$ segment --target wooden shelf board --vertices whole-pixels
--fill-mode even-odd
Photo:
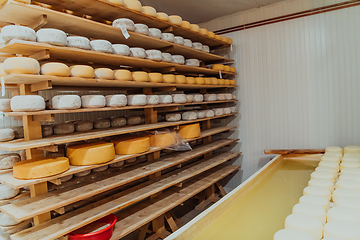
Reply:
[[[101,166],[108,165],[114,163],[123,161],[144,155],[164,149],[159,147],[152,147],[150,151],[139,154],[123,155],[116,155],[115,159],[109,162],[102,164],[97,165],[79,166],[70,166],[69,170],[61,174],[44,178],[39,179],[27,180],[22,180],[14,178],[12,173],[8,173],[6,174],[0,175],[0,182],[9,186],[13,188],[21,188],[32,185],[60,178],[66,176],[85,171],[86,170],[90,170]],[[197,138],[187,139],[186,142],[190,142],[195,140],[214,135],[219,133],[228,131],[236,127],[224,126],[225,127],[220,127],[202,131],[201,135]]]
[[[160,195],[156,197],[130,207],[130,208],[115,213],[117,220],[113,234],[110,240],[117,240],[125,236],[151,221],[162,215],[199,193],[225,177],[238,170],[240,166],[232,166],[222,166],[216,167],[184,183],[182,188],[171,188]]]
[[[151,180],[119,193],[101,200],[48,221],[31,228],[26,229],[11,236],[11,240],[29,239],[48,240],[57,238],[108,215],[133,204],[162,191],[199,174],[217,166],[231,159],[234,155],[234,153],[227,152],[213,157],[209,159],[198,161],[180,169],[171,172],[158,178]]]

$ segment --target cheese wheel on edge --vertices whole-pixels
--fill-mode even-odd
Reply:
[[[80,166],[84,165],[88,165],[99,164],[111,161],[115,158],[115,151],[113,143],[101,142],[95,142],[93,143],[88,143],[69,146],[68,145],[66,154],[70,161],[70,164]]]
[[[69,77],[71,73],[70,70],[70,69],[66,64],[54,62],[49,62],[51,63],[46,63],[41,66],[41,74],[44,75],[56,76],[65,77]]]
[[[40,111],[45,109],[45,102],[44,98],[38,95],[20,95],[12,97],[10,102],[12,111],[16,112],[27,111]]]
[[[165,21],[169,21],[169,17],[166,13],[162,12],[157,12],[156,16],[157,18]]]
[[[114,71],[115,75],[115,79],[117,80],[124,81],[131,81],[132,79],[132,73],[128,70],[123,69],[119,69]]]
[[[115,147],[115,150],[116,154],[124,155],[133,154],[137,154],[145,152],[150,150],[150,138],[148,137],[127,137],[129,138],[125,138],[115,139],[111,140]]]
[[[160,73],[150,73],[148,74],[149,78],[149,82],[152,82],[159,83],[163,82],[163,75]]]
[[[95,68],[94,75],[95,73],[95,78],[100,79],[114,80],[115,79],[115,75],[112,69],[108,68],[97,68],[96,70]]]
[[[83,65],[75,65],[70,67],[71,75],[72,77],[89,78],[94,78],[95,76],[94,70],[91,66]]]
[[[181,26],[183,21],[181,17],[177,15],[170,15],[169,18],[169,22],[174,24],[179,25]]]
[[[142,6],[140,2],[141,1],[135,0],[124,0],[124,6],[130,9],[141,12],[142,10]]]
[[[5,59],[5,60],[3,64],[3,69],[6,74],[10,74],[14,73],[21,74],[39,74],[40,70],[40,65],[38,61],[32,58],[24,57],[13,57]]]
[[[180,25],[184,28],[189,29],[191,28],[191,26],[190,22],[186,21],[182,21],[182,25]]]
[[[133,81],[142,82],[148,82],[149,80],[149,76],[147,72],[141,71],[137,71],[132,73],[132,77]]]
[[[182,138],[187,139],[198,137],[199,137],[201,133],[200,128],[200,127],[199,123],[194,123],[196,124],[182,125],[180,126],[178,131]]]
[[[150,6],[143,6],[141,10],[141,12],[145,14],[146,15],[150,16],[157,17],[157,13],[155,9],[156,8],[154,8]]]

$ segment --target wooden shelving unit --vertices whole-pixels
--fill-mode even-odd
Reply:
[[[30,188],[30,193],[24,190],[16,198],[15,203],[10,200],[0,201],[0,211],[25,224],[32,222],[32,226],[20,231],[18,227],[0,228],[1,231],[11,234],[11,240],[39,240],[66,239],[68,233],[97,220],[111,213],[115,213],[118,219],[112,239],[119,239],[139,228],[139,239],[154,239],[165,237],[178,228],[178,222],[171,210],[185,201],[195,196],[199,197],[199,207],[215,201],[226,194],[219,181],[237,171],[239,167],[230,165],[230,161],[242,153],[230,151],[237,141],[224,136],[237,127],[219,125],[219,119],[231,119],[236,113],[189,121],[167,122],[158,122],[158,112],[165,113],[179,110],[180,106],[197,107],[205,110],[214,107],[236,105],[236,100],[219,101],[179,104],[167,104],[136,106],[127,106],[119,108],[103,108],[68,110],[47,110],[35,112],[4,112],[3,117],[22,118],[25,138],[0,143],[0,150],[11,151],[25,150],[27,159],[43,158],[44,151],[57,152],[65,144],[141,132],[167,128],[173,129],[186,124],[197,123],[201,125],[202,131],[200,137],[184,140],[192,146],[193,150],[182,152],[168,152],[166,148],[154,147],[145,153],[128,155],[116,155],[115,159],[104,164],[84,166],[70,166],[69,170],[61,174],[40,179],[22,180],[14,178],[11,170],[0,171],[0,182],[12,188]],[[175,25],[102,0],[57,1],[53,0],[42,0],[28,4],[9,0],[0,7],[0,21],[37,28],[41,26],[60,29],[68,33],[87,37],[91,39],[105,39],[115,43],[119,43],[183,55],[187,58],[198,58],[205,64],[230,62],[234,60],[132,32],[129,39],[125,39],[120,30],[111,26],[109,21],[122,17],[130,18],[136,23],[142,23],[208,45],[212,48],[229,47],[227,43],[191,31]],[[10,56],[19,55],[33,57],[40,61],[58,61],[70,64],[90,64],[94,66],[105,66],[115,69],[126,66],[132,70],[145,70],[149,72],[179,73],[191,76],[219,76],[219,71],[203,67],[195,67],[136,58],[66,47],[60,47],[42,43],[12,40],[0,46],[0,52]],[[26,95],[37,94],[41,91],[62,89],[77,91],[90,89],[98,91],[110,90],[132,93],[154,94],[160,92],[167,93],[177,91],[206,93],[211,92],[231,92],[237,87],[233,85],[203,85],[158,83],[48,76],[44,75],[11,74],[4,77],[5,88],[16,87],[19,91],[12,91],[13,95]],[[41,121],[53,121],[55,114],[108,112],[117,110],[144,110],[145,124],[97,130],[42,138]],[[118,162],[126,163],[121,167],[111,168],[101,172],[94,172],[84,177],[75,177],[67,182],[62,182],[60,178]],[[227,78],[235,77],[236,73],[222,72],[223,76]],[[138,159],[131,163],[126,160]]]

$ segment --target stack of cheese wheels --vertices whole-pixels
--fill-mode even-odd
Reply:
[[[114,145],[111,143],[99,141],[100,142],[94,142],[74,145],[68,146],[67,149],[66,154],[69,159],[71,165],[79,165],[77,166],[88,165],[99,164],[111,161],[115,158],[115,152]]]
[[[116,154],[124,155],[133,154],[137,154],[145,152],[150,150],[150,145],[151,147],[150,141],[150,137],[146,136],[142,137],[132,137],[116,138],[111,140],[115,147],[115,150]]]
[[[200,124],[199,123],[195,123],[193,124],[185,125],[181,125],[178,131],[182,138],[187,139],[199,137],[201,133],[200,126]]]

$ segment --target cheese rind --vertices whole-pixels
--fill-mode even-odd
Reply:
[[[78,132],[84,132],[91,131],[94,127],[94,123],[92,121],[86,120],[79,120],[81,121],[76,121],[74,125],[75,127],[75,131]]]
[[[215,33],[211,31],[208,31],[207,36],[211,38],[215,38]]]
[[[7,153],[9,154],[4,154],[0,155],[0,168],[1,170],[6,169],[11,169],[15,163],[22,161],[21,160],[21,158],[19,154],[15,153]]]
[[[24,57],[13,57],[5,59],[5,60],[3,64],[3,69],[6,74],[10,74],[14,73],[21,74],[39,74],[40,70],[40,66],[38,61],[32,58]]]
[[[142,82],[147,82],[149,81],[149,77],[147,72],[141,71],[137,71],[132,73],[132,77],[133,81]]]
[[[99,119],[95,121],[94,122],[94,129],[100,129],[109,128],[111,126],[110,119]]]
[[[170,95],[159,95],[159,102],[162,104],[168,104],[172,103],[172,96]]]
[[[156,15],[157,18],[165,21],[169,21],[169,17],[166,13],[162,12],[157,12],[157,17]]]
[[[142,6],[140,2],[141,1],[135,0],[124,0],[124,6],[130,9],[141,12],[142,10]]]
[[[170,15],[169,18],[169,22],[174,24],[179,25],[181,26],[183,21],[182,22],[182,18],[180,16],[176,15]]]
[[[172,61],[172,55],[169,53],[162,53],[162,61],[171,63]]]
[[[111,80],[115,79],[115,75],[112,69],[108,68],[97,68],[96,70],[95,68],[94,75],[95,73],[95,78],[102,79],[106,79]]]
[[[359,210],[355,210],[351,208],[347,207],[332,207],[327,213],[327,221],[329,222],[338,220],[341,221],[352,222],[350,223],[360,224],[360,212]]]
[[[160,73],[150,73],[148,74],[149,78],[149,82],[153,82],[158,83],[163,82],[163,75]]]
[[[174,37],[175,39],[174,43],[181,45],[184,45],[184,38],[180,36],[176,36]]]
[[[190,30],[194,31],[195,32],[199,32],[200,30],[200,29],[199,25],[195,24],[191,24],[190,26]]]
[[[36,41],[36,34],[34,30],[30,28],[25,26],[13,25],[6,25],[8,26],[4,26],[1,30],[1,35],[2,39],[6,42],[11,40],[13,39],[17,39],[27,41]]]
[[[57,29],[48,28],[44,28],[39,30],[36,32],[36,41],[50,44],[60,46],[66,46],[67,44],[67,36],[65,32]]]
[[[199,67],[200,65],[200,61],[197,59],[186,59],[185,61],[185,65]]]
[[[19,189],[14,189],[6,185],[2,184],[0,184],[0,200],[2,200],[12,198],[16,196],[19,192]]]
[[[329,237],[333,237],[347,240],[351,240],[360,239],[360,229],[358,225],[354,223],[351,223],[343,221],[342,221],[337,220],[326,223],[324,227],[324,236],[325,238]]]
[[[161,39],[162,37],[162,33],[160,29],[156,28],[149,28],[149,36],[157,38],[157,39]]]
[[[127,123],[127,121],[125,117],[115,117],[110,119],[111,125],[111,127],[122,127],[126,125]]]
[[[344,149],[344,153],[360,153],[360,146],[346,146]]]
[[[15,138],[15,134],[13,129],[9,129],[5,128],[6,129],[0,129],[0,142],[9,141]]]
[[[102,95],[83,95],[85,96],[81,96],[81,103],[83,108],[100,108],[105,106],[106,104],[106,100],[104,96]]]
[[[128,70],[124,69],[114,70],[115,75],[115,79],[117,80],[124,81],[131,81],[132,79],[132,73]]]
[[[186,82],[186,77],[183,75],[175,75],[175,82],[179,84],[185,84]]]
[[[328,146],[325,150],[325,152],[338,152],[343,153],[343,152],[342,148],[341,148],[337,146],[330,146],[329,148]]]
[[[156,61],[162,61],[162,52],[158,50],[146,50],[146,59],[150,59]]]
[[[64,135],[73,133],[75,130],[75,128],[74,123],[70,122],[66,123],[62,123],[56,124],[53,126],[53,131],[55,135]]]
[[[87,170],[77,173],[74,174],[75,177],[82,177],[90,174],[91,172],[91,170]]]
[[[130,138],[125,138],[115,139],[111,140],[115,147],[116,154],[126,155],[131,154],[137,154],[145,152],[150,150],[150,138],[148,137],[128,137]]]
[[[176,82],[176,78],[175,75],[171,74],[164,74],[163,77],[163,82],[168,83],[174,83]]]
[[[320,206],[309,203],[298,203],[293,207],[292,212],[294,214],[303,214],[315,217],[320,220],[323,226],[326,222],[326,212],[324,208]]]
[[[147,25],[143,24],[135,24],[135,30],[134,32],[142,34],[147,36],[148,34],[149,36],[149,29]]]
[[[143,6],[141,12],[145,14],[146,15],[150,16],[157,17],[157,13],[155,9],[156,8],[154,8],[150,6]]]
[[[70,47],[78,48],[82,49],[89,50],[91,49],[90,40],[88,38],[80,36],[68,36],[67,39],[67,46]]]
[[[189,84],[196,84],[196,82],[194,77],[186,77],[186,83]]]
[[[211,67],[212,69],[217,70],[222,70],[223,71],[225,67],[223,64],[213,64]]]
[[[186,95],[187,94],[172,94],[174,104],[175,103],[186,103],[187,100]]]
[[[34,159],[27,160],[16,163],[13,167],[13,176],[18,179],[36,179],[56,175],[64,172],[69,169],[69,159],[65,157],[59,157],[57,158],[51,158],[38,160]]]
[[[177,113],[172,113],[170,114],[166,114],[165,118],[166,120],[166,121],[170,122],[174,122],[182,120],[181,119],[181,114]]]
[[[302,203],[308,203],[318,205],[322,207],[327,211],[330,209],[330,201],[324,197],[320,196],[310,195],[305,195],[301,197],[300,196],[299,202]]]
[[[205,84],[205,79],[202,77],[195,77],[195,80],[196,84],[203,85]]]
[[[51,103],[53,109],[59,109],[57,110],[66,109],[77,109],[81,108],[81,100],[80,96],[76,95],[57,95],[53,97]]]
[[[124,28],[128,30],[129,31],[133,31],[135,30],[135,26],[134,22],[130,19],[126,18],[121,18],[114,20],[112,24],[113,27],[120,28]]]
[[[71,73],[70,70],[70,69],[67,65],[62,63],[53,62],[51,63],[47,63],[42,65],[41,68],[41,74],[44,75],[56,76],[65,77],[69,77]]]
[[[147,97],[147,104],[150,105],[154,105],[159,104],[159,96],[157,95],[149,95],[145,96]]]
[[[300,230],[307,233],[312,236],[313,240],[320,240],[322,237],[322,226],[323,226],[320,220],[315,217],[303,214],[292,214],[288,216],[287,216],[285,220],[285,229],[295,229]]]
[[[203,47],[202,43],[198,42],[193,42],[192,45],[193,45],[192,48],[202,51],[202,45]]]
[[[282,229],[275,233],[273,240],[310,240],[314,240],[311,235],[308,234],[300,230],[296,229]]]
[[[9,99],[0,99],[0,111],[3,112],[7,112],[11,111],[11,103],[10,105],[11,100]]]
[[[91,66],[83,65],[75,65],[70,67],[71,75],[72,77],[89,78],[94,78],[95,75],[94,70]]]
[[[45,109],[45,103],[44,98],[38,95],[18,95],[20,96],[15,96],[11,98],[11,102],[10,103],[12,111],[16,112],[25,111],[30,111],[28,112],[35,111],[40,111]]]
[[[146,58],[146,53],[145,49],[137,47],[134,47],[130,48],[130,53],[131,51],[130,56],[133,57],[139,58],[143,59]]]
[[[129,106],[139,106],[146,105],[146,95],[142,94],[138,94],[134,95],[128,95],[127,98],[128,102],[127,100]]]
[[[129,116],[131,117],[127,117],[127,124],[130,125],[138,125],[142,123],[143,119],[141,116]]]
[[[100,141],[100,142],[89,143],[74,145],[67,147],[67,156],[69,159],[71,165],[79,165],[77,166],[86,165],[101,164],[113,160],[115,157],[115,151],[113,143],[104,142]]]
[[[112,46],[115,54],[117,54],[125,56],[129,56],[131,52],[130,51],[130,50],[129,46],[128,46],[124,44],[113,44]]]
[[[191,28],[191,26],[190,22],[186,21],[182,21],[182,25],[180,25],[184,28],[189,29]]]
[[[173,42],[175,41],[175,37],[174,34],[170,33],[162,33],[162,37],[161,39],[166,41]]]
[[[182,138],[187,139],[198,137],[199,137],[201,133],[200,128],[200,124],[198,123],[194,123],[196,124],[182,125],[180,126],[178,131]]]
[[[200,28],[199,31],[200,34],[205,35],[207,36],[208,30],[204,28]]]
[[[184,39],[184,46],[192,48],[192,41],[189,39]]]
[[[9,226],[13,226],[19,224],[20,222],[14,219],[8,215],[4,213],[0,212],[0,225],[3,226],[7,227]]]
[[[109,95],[105,96],[106,102],[106,106],[111,107],[119,107],[126,106],[127,104],[127,96],[123,94],[117,94],[115,95]]]
[[[90,42],[91,48],[91,50],[96,51],[107,53],[113,53],[114,51],[111,42],[110,42],[106,40],[93,40]]]
[[[176,133],[175,131],[171,132],[163,132],[159,131],[161,132],[156,132],[150,136],[150,139],[151,147],[165,147],[170,146],[176,144],[177,140]]]
[[[331,199],[331,193],[327,188],[319,187],[309,186],[304,188],[303,193],[305,195],[313,195],[320,196],[324,197],[329,200]]]

